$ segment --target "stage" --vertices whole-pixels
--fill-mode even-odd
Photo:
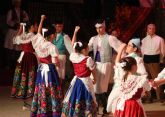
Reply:
[[[2,86],[4,87],[0,87],[0,117],[29,117],[30,115],[30,111],[28,110],[23,110],[23,100],[19,99],[16,99],[10,98],[10,93],[11,87],[9,86]],[[146,103],[145,102],[144,107],[146,111],[148,116],[146,117],[164,117],[165,111],[165,103],[161,103],[155,102],[150,104]],[[99,108],[99,113],[97,117],[102,117],[102,108]],[[105,116],[103,117],[112,117],[112,115],[110,114]],[[29,103],[30,105],[31,103],[31,99],[27,100]]]

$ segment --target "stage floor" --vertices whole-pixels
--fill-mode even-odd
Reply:
[[[23,103],[24,102],[20,99],[16,99],[10,98],[10,91],[11,87],[7,86],[3,86],[5,87],[0,87],[0,117],[29,117],[30,115],[30,111],[28,110],[24,110],[22,109]],[[148,116],[146,117],[164,117],[165,111],[165,104],[156,102],[155,102],[151,104],[144,104],[144,107],[146,111]],[[96,117],[102,117],[102,108],[99,108],[99,115]],[[112,115],[110,114],[105,116],[103,117],[112,117]],[[31,103],[31,99],[29,99],[28,102]]]

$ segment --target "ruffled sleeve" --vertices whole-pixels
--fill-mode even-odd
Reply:
[[[73,52],[71,53],[69,58],[72,63],[79,63],[84,59],[87,57],[81,54],[75,53],[77,52]]]
[[[29,33],[27,34],[22,34],[17,36],[13,39],[13,43],[18,45],[21,44],[25,44],[31,42],[32,37],[33,39],[34,34],[33,33]]]
[[[145,82],[143,87],[144,91],[150,91],[151,90],[151,86],[147,78],[146,81],[147,82]]]
[[[65,46],[66,48],[70,55],[71,52],[73,52],[73,47],[72,46],[70,37],[67,35],[64,36],[64,40]]]
[[[139,88],[142,88],[149,91],[151,88],[147,79],[147,76],[146,75],[140,76],[135,75],[131,75],[128,79],[128,80],[122,83],[122,87],[121,89],[122,95],[120,96],[124,97],[122,98],[126,100],[131,98],[135,95]]]
[[[95,63],[90,56],[87,60],[86,66],[91,70],[93,70],[95,67]]]
[[[147,75],[148,73],[146,71],[143,60],[141,57],[135,57],[135,58],[137,62],[138,70],[137,68],[137,73],[141,75]]]
[[[48,49],[49,52],[52,57],[57,57],[59,54],[58,50],[56,46],[52,44]]]
[[[116,63],[114,67],[114,73],[115,71],[114,75],[114,79],[115,83],[117,83],[121,82],[122,79],[125,73],[120,64],[121,63]]]

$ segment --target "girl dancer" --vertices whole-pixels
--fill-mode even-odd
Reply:
[[[140,75],[136,74],[137,68],[137,63],[135,59],[131,57],[126,57],[122,59],[120,59],[120,56],[124,47],[125,46],[121,47],[116,59],[115,70],[115,76],[117,75],[121,80],[119,92],[120,92],[119,98],[117,100],[116,107],[114,115],[116,117],[144,117],[146,116],[140,99],[141,99],[141,97],[143,90],[150,90],[150,86],[146,77],[148,76],[144,75]]]
[[[31,38],[35,36],[34,32],[37,32],[38,27],[36,22],[32,22],[27,24],[28,33],[25,33],[25,29],[24,25],[26,24],[22,23],[21,22],[20,28],[17,35],[14,39],[14,43],[20,45],[18,44],[22,45],[22,47],[23,51],[22,51],[20,56],[18,60],[17,61],[17,65],[15,71],[13,82],[13,84],[11,92],[11,97],[21,98],[24,99],[33,96],[34,91],[35,81],[37,69],[38,62],[37,64],[37,59],[34,53],[34,50],[31,43]]]
[[[96,117],[96,112],[97,110],[96,105],[96,100],[94,92],[93,84],[92,79],[89,77],[92,71],[93,74],[95,70],[95,64],[91,57],[87,56],[88,54],[88,45],[86,44],[82,44],[81,42],[77,42],[75,43],[74,43],[73,47],[75,50],[75,52],[71,53],[70,58],[70,59],[73,64],[75,75],[72,81],[64,99],[63,104],[62,113],[62,117],[66,117],[81,116],[87,117],[91,116]],[[95,83],[95,78],[94,81]]]
[[[59,77],[56,68],[59,64],[58,59],[58,51],[56,47],[50,42],[45,39],[41,34],[42,27],[45,17],[46,16],[42,15],[38,31],[38,33],[32,40],[32,44],[35,50],[40,63],[38,67],[37,76],[35,87],[35,90],[32,102],[31,113],[31,117],[60,117],[61,115],[61,104],[62,98],[61,87],[59,81]],[[55,36],[54,32],[56,31],[54,30],[49,30],[49,28],[47,34],[51,37]]]
[[[127,57],[128,56],[135,58],[135,59],[137,63],[137,69],[136,73],[139,74],[143,75],[147,75],[147,73],[145,69],[143,60],[138,54],[138,53],[140,50],[140,39],[136,38],[134,38],[130,40],[127,45],[125,51],[127,53]],[[119,93],[118,89],[119,91],[119,87],[120,85],[121,79],[118,78],[118,76],[115,76],[114,79],[115,82],[113,83],[115,83],[111,92],[108,98],[107,111],[108,112],[112,112],[113,114],[115,109],[114,106],[115,108],[115,103],[114,103],[117,98],[118,98],[120,93]]]

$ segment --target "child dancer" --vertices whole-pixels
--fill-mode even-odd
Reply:
[[[95,68],[95,64],[91,57],[87,56],[88,54],[88,45],[86,44],[82,44],[81,42],[77,42],[75,43],[74,43],[73,47],[75,50],[75,52],[71,53],[70,58],[70,59],[73,64],[75,76],[74,77],[67,92],[63,102],[62,115],[62,117],[68,117],[79,116],[90,117],[88,116],[96,117],[96,112],[97,110],[96,105],[96,100],[94,92],[93,83],[91,78],[89,77],[92,71],[94,74]],[[95,83],[95,78],[94,81]]]
[[[42,27],[45,17],[46,16],[42,15],[38,31],[38,33],[32,40],[32,44],[35,50],[40,63],[38,67],[37,76],[35,87],[34,98],[33,96],[31,111],[31,117],[61,117],[61,106],[62,96],[61,89],[59,81],[59,78],[55,65],[58,66],[58,51],[56,47],[50,42],[45,39],[41,34]],[[55,36],[54,31],[48,29],[48,32],[49,36]]]
[[[125,56],[129,56],[135,58],[135,59],[137,63],[137,74],[146,75],[147,75],[147,73],[145,69],[143,60],[138,54],[138,53],[140,50],[140,39],[136,38],[134,38],[130,40],[127,45],[125,51],[128,54]],[[120,93],[119,93],[118,89],[119,91],[119,87],[121,79],[118,79],[118,76],[115,76],[114,79],[114,83],[115,83],[111,92],[108,98],[107,111],[108,112],[110,112],[114,113],[115,108],[114,108],[115,103],[114,103],[117,98],[118,98]]]
[[[146,115],[143,109],[143,108],[140,98],[141,100],[141,97],[143,90],[150,90],[150,86],[148,82],[147,77],[146,75],[140,75],[136,74],[137,70],[137,63],[135,59],[131,57],[125,57],[121,59],[120,60],[120,56],[124,47],[125,46],[121,47],[116,59],[115,70],[115,76],[119,77],[121,80],[119,92],[120,92],[119,98],[117,99],[115,112],[114,115],[116,117],[145,117]]]
[[[20,45],[18,44],[22,45],[22,47],[23,51],[22,51],[20,56],[18,60],[17,61],[17,65],[15,71],[13,82],[13,84],[11,92],[11,97],[21,98],[24,99],[33,96],[34,91],[35,81],[37,69],[38,62],[37,64],[37,59],[34,53],[34,50],[31,43],[31,38],[35,36],[34,32],[37,32],[38,27],[36,22],[32,22],[27,24],[28,32],[29,33],[25,33],[25,29],[24,25],[26,24],[21,23],[20,28],[17,35],[14,39],[14,43]]]

